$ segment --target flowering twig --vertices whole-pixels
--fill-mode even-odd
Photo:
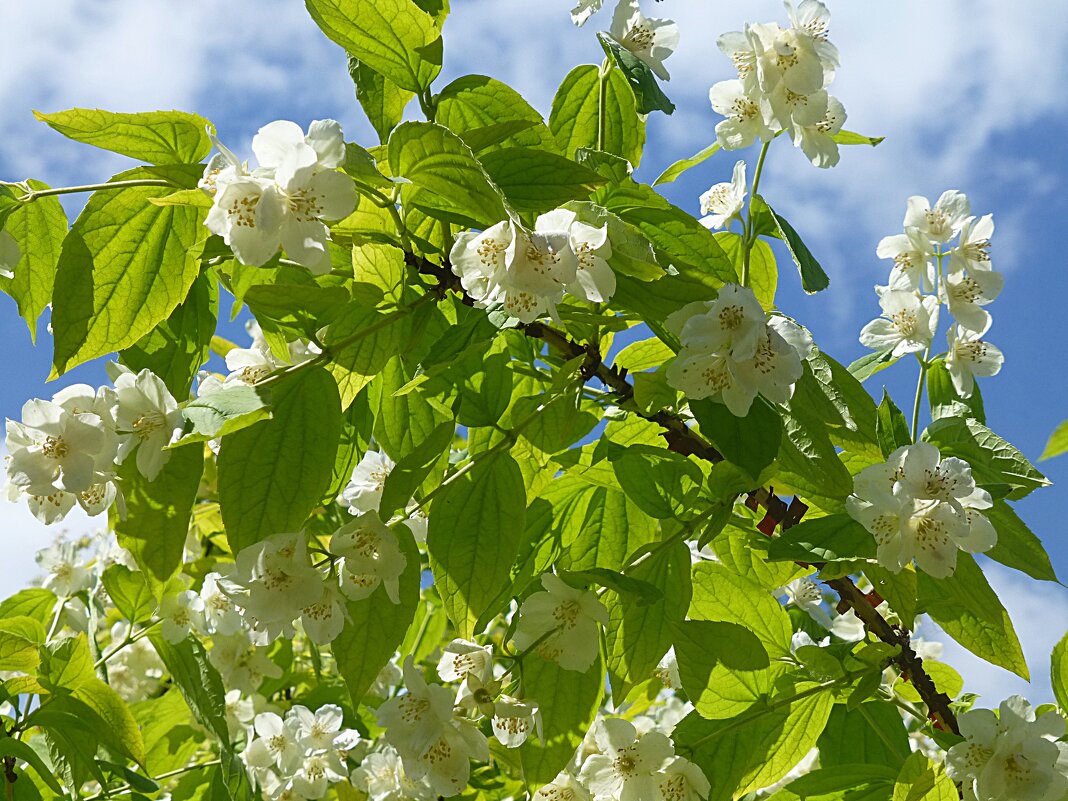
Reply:
[[[950,699],[945,693],[941,693],[923,667],[922,660],[911,647],[907,630],[893,627],[877,610],[871,601],[848,576],[826,582],[882,642],[900,647],[900,653],[892,660],[915,688],[928,707],[932,720],[941,728],[959,733],[955,716],[950,708]],[[581,372],[588,378],[595,377],[616,393],[621,403],[632,400],[634,392],[633,385],[627,378],[625,369],[603,364],[600,353],[571,339],[567,334],[541,322],[532,322],[516,326],[528,336],[540,340],[569,360],[585,355],[586,359]],[[636,411],[639,416],[662,427],[664,437],[670,449],[683,455],[693,455],[715,464],[725,459],[715,447],[674,413],[662,409],[654,412]],[[808,507],[797,497],[789,505],[773,493],[773,489],[761,487],[747,493],[745,503],[751,510],[764,509],[765,515],[756,528],[770,537],[777,526],[786,529],[800,521]],[[440,265],[406,252],[406,262],[421,273],[437,279],[439,291],[451,290],[461,295],[465,304],[473,306],[474,300],[465,291],[447,263]]]

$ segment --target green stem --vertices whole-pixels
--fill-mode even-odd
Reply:
[[[40,198],[59,195],[136,187],[174,187],[170,182],[162,179],[135,179],[133,180],[117,181],[106,183],[44,189],[38,190],[31,190],[20,196],[18,201],[28,203]]]
[[[770,141],[763,143],[758,159],[749,196],[749,202],[743,242],[743,262],[741,278],[742,286],[749,287],[750,279],[750,263],[751,251],[755,238],[755,227],[753,217],[753,203],[758,191],[766,156],[770,145]]]
[[[923,397],[928,367],[928,359],[930,352],[930,346],[925,351],[923,358],[917,357],[920,364],[920,370],[917,383],[912,418],[911,433],[913,442],[917,440],[919,426],[920,408]]]
[[[598,74],[598,95],[597,118],[597,135],[596,146],[597,150],[604,150],[606,134],[607,116],[606,112],[608,77],[614,65],[609,59],[605,57]]]
[[[193,771],[218,765],[222,762],[218,759],[214,759],[206,762],[189,765],[163,773],[151,779],[157,783],[167,779]],[[133,789],[130,785],[126,785],[88,797],[83,801],[100,801],[100,799],[127,792]]]

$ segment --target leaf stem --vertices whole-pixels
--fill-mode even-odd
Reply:
[[[51,196],[135,187],[174,187],[170,182],[162,179],[134,179],[105,183],[53,188],[36,190],[31,190],[18,197],[18,201],[28,203],[40,198]]]
[[[764,165],[766,156],[770,146],[770,140],[762,144],[755,171],[749,197],[748,213],[745,224],[745,232],[743,242],[743,261],[741,279],[742,286],[748,288],[750,283],[750,263],[751,251],[755,238],[755,227],[753,217],[753,201],[757,195]]]
[[[919,426],[920,408],[923,397],[928,367],[928,359],[930,352],[929,345],[922,358],[916,355],[919,362],[920,370],[918,377],[913,409],[911,429],[911,434],[913,442],[917,440]]]
[[[221,759],[216,759],[189,765],[166,772],[150,779],[157,784],[161,781],[196,770],[215,766],[221,764]],[[84,799],[84,801],[98,801],[109,796],[126,792],[134,789],[128,784],[108,791],[103,791],[97,794]]]

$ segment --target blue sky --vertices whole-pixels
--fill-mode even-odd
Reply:
[[[1060,237],[1068,201],[1059,189],[1068,179],[1067,112],[1062,103],[1068,70],[1068,18],[1040,0],[1010,4],[981,0],[914,0],[882,5],[831,0],[831,37],[842,53],[842,65],[832,89],[848,109],[847,129],[888,138],[879,148],[847,148],[838,168],[820,172],[781,139],[770,153],[761,192],[797,228],[832,278],[830,291],[805,297],[790,262],[780,259],[780,308],[809,326],[820,346],[845,363],[865,353],[856,334],[879,310],[871,287],[886,280],[887,266],[873,255],[880,237],[899,232],[907,198],[914,193],[935,199],[947,187],[967,192],[975,214],[994,213],[993,265],[1007,274],[1006,289],[990,308],[995,323],[988,337],[1007,354],[1002,374],[981,384],[991,426],[1035,459],[1052,428],[1068,414],[1068,360],[1061,354],[1061,321],[1068,290]],[[244,154],[257,127],[275,119],[337,118],[350,138],[371,145],[377,140],[358,111],[340,50],[319,33],[298,0],[188,0],[182,3],[146,3],[141,0],[39,0],[0,3],[0,29],[5,31],[5,68],[0,77],[0,178],[38,178],[56,186],[103,180],[129,164],[120,157],[69,142],[33,120],[31,111],[83,106],[125,111],[179,108],[213,119],[223,140]],[[567,0],[455,0],[446,28],[445,69],[438,86],[463,73],[486,73],[512,84],[546,115],[556,87],[572,66],[601,60],[594,33],[609,22],[609,9],[578,31],[569,24]],[[664,88],[679,107],[675,115],[650,119],[649,142],[638,177],[650,181],[664,166],[709,144],[717,118],[707,103],[709,85],[732,76],[729,63],[714,47],[716,36],[750,21],[786,20],[781,5],[773,0],[642,0],[646,13],[674,17],[682,26],[681,48],[667,63],[674,79]],[[0,387],[0,414],[16,418],[23,401],[77,381],[104,382],[102,367],[89,364],[46,386],[51,344],[42,324],[39,346],[34,350],[12,301],[0,297],[0,329],[7,346],[7,377]],[[1068,621],[1068,596],[1057,587],[1035,588],[1004,569],[990,572],[1015,617],[1036,674],[1044,674],[1050,644]],[[1057,486],[1023,501],[1018,511],[1044,541],[1060,573],[1068,577],[1068,543],[1062,535],[1065,492]],[[710,185],[728,179],[735,159],[756,157],[748,152],[718,155],[664,191],[673,202],[696,213],[698,195]],[[880,394],[883,380],[903,407],[911,404],[916,366],[903,364],[874,378],[871,390]],[[50,536],[13,506],[3,517],[14,534],[38,547]],[[0,582],[7,587],[33,573],[28,552],[0,567]],[[978,678],[992,692],[1015,688],[1003,672],[990,669]],[[1056,484],[1068,483],[1068,457],[1039,465]]]

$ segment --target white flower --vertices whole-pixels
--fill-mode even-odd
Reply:
[[[300,617],[302,627],[309,638],[318,645],[330,644],[341,633],[345,620],[345,611],[340,593],[332,583],[321,582],[321,597],[303,608]]]
[[[790,582],[782,588],[788,600],[804,611],[823,628],[830,629],[832,625],[831,617],[825,609],[823,596],[817,584],[809,576],[804,576]]]
[[[847,499],[846,510],[871,533],[876,541],[878,563],[896,573],[914,559],[921,570],[936,578],[946,578],[955,571],[958,549],[972,553],[985,552],[997,543],[996,531],[980,510],[991,505],[990,495],[975,486],[967,463],[952,457],[942,460],[938,449],[925,442],[900,448],[891,454],[887,462],[866,468],[856,476],[854,494]]]
[[[218,634],[212,637],[212,648],[209,654],[210,661],[222,676],[223,682],[227,687],[239,689],[246,693],[252,693],[257,689],[265,678],[279,678],[282,674],[282,669],[267,657],[265,647],[253,645],[247,635],[241,634],[227,636]]]
[[[865,638],[866,627],[851,607],[844,614],[836,615],[830,627],[831,633],[840,639],[849,642],[857,642]]]
[[[933,209],[926,197],[912,196],[908,199],[904,225],[906,229],[915,228],[934,244],[944,244],[950,241],[962,228],[970,213],[970,205],[966,195],[956,190],[947,190],[940,196]]]
[[[364,790],[372,801],[435,801],[437,795],[425,779],[413,780],[405,773],[401,759],[396,750],[387,745],[380,750],[370,753],[363,760],[360,766],[352,773],[351,780],[355,786]]]
[[[340,733],[343,720],[343,711],[338,705],[326,704],[314,712],[302,705],[295,705],[287,712],[287,717],[291,717],[296,721],[298,742],[305,748],[311,750],[327,750],[333,748],[334,741]]]
[[[249,174],[247,164],[243,162],[212,133],[209,128],[208,136],[218,152],[213,155],[206,164],[202,177],[198,182],[198,187],[214,198],[217,193],[220,179],[224,182]]]
[[[278,252],[280,245],[280,228],[285,212],[285,201],[275,184],[269,179],[234,173],[224,180],[221,172],[216,179],[217,189],[212,207],[207,214],[205,225],[213,233],[221,236],[241,263],[256,266],[264,264]]]
[[[497,740],[507,748],[517,748],[525,742],[532,732],[536,732],[539,738],[542,738],[542,721],[538,704],[503,695],[495,703],[491,726]]]
[[[666,324],[669,329],[678,334],[684,348],[715,352],[726,351],[733,360],[740,361],[751,358],[756,354],[761,339],[766,333],[767,317],[751,289],[734,284],[728,284],[720,289],[717,299],[689,304],[667,318]]]
[[[828,41],[830,21],[830,14],[826,6],[818,0],[803,0],[796,9],[792,0],[785,0],[785,4],[792,28],[811,37],[812,44],[825,70],[829,71],[838,66],[839,61],[837,48]]]
[[[535,231],[543,234],[566,233],[571,250],[576,260],[574,279],[566,285],[567,292],[584,301],[598,303],[609,301],[616,290],[616,276],[607,261],[613,255],[609,240],[607,224],[597,228],[578,221],[576,213],[563,209],[557,209],[539,216],[535,224]]]
[[[341,496],[342,501],[348,505],[350,511],[354,514],[378,510],[386,480],[396,464],[383,451],[367,451],[354,469],[350,480],[343,490]]]
[[[0,276],[10,279],[14,277],[14,269],[21,258],[21,252],[17,241],[9,231],[0,230]]]
[[[121,464],[136,448],[137,452],[136,462],[138,471],[150,481],[154,480],[170,458],[170,452],[163,449],[181,434],[183,420],[176,401],[161,378],[146,368],[135,374],[126,369],[115,378],[115,412],[116,428],[120,436],[117,459]]]
[[[203,628],[203,619],[204,603],[198,594],[190,590],[184,590],[164,595],[161,601],[159,612],[159,616],[162,620],[161,633],[168,642],[175,644],[185,639],[193,628]]]
[[[990,269],[986,270],[949,272],[945,276],[940,293],[949,310],[959,325],[981,336],[989,329],[991,322],[991,315],[982,307],[990,303],[997,297],[1004,285],[1004,275]]]
[[[924,291],[932,291],[936,274],[932,260],[933,251],[926,236],[915,229],[908,229],[905,233],[884,237],[879,243],[876,251],[878,258],[894,260],[894,266],[889,279],[892,286]]]
[[[407,565],[407,559],[401,551],[396,535],[381,520],[376,511],[367,511],[343,526],[332,535],[329,546],[330,552],[343,558],[340,574],[341,592],[351,600],[360,600],[367,597],[382,583],[391,602],[400,604],[399,589],[399,579]]]
[[[679,29],[677,24],[672,20],[646,18],[641,13],[638,0],[619,0],[609,32],[613,38],[647,65],[658,76],[665,81],[671,79],[663,63],[674,51],[679,44]]]
[[[1068,791],[1068,744],[1057,741],[1065,735],[1065,720],[1055,711],[1049,711],[1037,718],[1034,710],[1024,698],[1014,695],[1000,704],[999,715],[988,709],[972,709],[959,717],[960,731],[966,741],[952,747],[946,755],[946,769],[949,777],[963,784],[965,799],[979,799],[985,801],[1059,801]]]
[[[74,544],[61,541],[36,553],[36,563],[46,574],[42,583],[43,587],[52,591],[61,598],[69,597],[88,588],[90,584],[90,574],[85,568],[78,554],[78,550]]]
[[[675,754],[670,738],[657,731],[651,731],[640,736],[631,722],[620,718],[609,718],[595,722],[594,737],[601,753],[590,756],[580,769],[580,778],[598,799],[607,798],[623,801],[664,801],[660,788],[661,769]]]
[[[254,726],[257,738],[251,742],[241,755],[249,767],[261,769],[276,767],[288,775],[296,770],[305,751],[298,739],[298,724],[296,720],[284,720],[278,714],[271,712],[265,712],[255,715]]]
[[[56,403],[33,398],[23,405],[21,422],[7,421],[8,478],[11,483],[27,494],[49,496],[56,490],[79,493],[110,479],[117,446],[114,436],[99,416],[92,413],[71,413]]]
[[[673,645],[661,659],[654,670],[654,676],[663,684],[665,688],[675,690],[681,689],[681,681],[676,654]]]
[[[217,634],[227,636],[237,634],[245,629],[245,623],[233,601],[219,586],[219,582],[222,577],[219,573],[212,572],[205,575],[199,595],[202,603],[203,611],[203,633],[213,635]]]
[[[486,682],[492,678],[492,647],[479,645],[462,639],[453,639],[443,650],[437,666],[437,673],[443,682],[464,681],[470,673]]]
[[[485,761],[489,758],[488,743],[472,722],[453,715],[453,693],[443,686],[427,684],[408,656],[404,665],[406,694],[397,696],[385,702],[379,709],[377,715],[378,724],[386,729],[385,738],[400,754],[406,775],[416,780],[426,778],[433,790],[443,796],[457,795],[466,788],[470,774],[470,758]]]
[[[945,364],[957,393],[963,398],[970,398],[974,390],[975,377],[990,377],[999,373],[1004,361],[1004,356],[997,346],[982,339],[981,335],[957,325],[951,326],[947,333],[949,347],[945,360]]]
[[[253,699],[242,694],[240,690],[235,689],[227,691],[224,697],[226,721],[231,738],[236,737],[240,733],[245,733],[246,737],[250,740],[254,731],[255,703]]]
[[[732,150],[748,147],[757,139],[766,142],[771,140],[775,132],[770,129],[766,122],[759,97],[749,96],[740,80],[730,80],[717,83],[710,89],[710,101],[714,110],[727,118],[716,125],[715,131],[717,140],[723,149]]]
[[[571,12],[571,17],[573,24],[580,27],[595,13],[600,10],[605,0],[579,0]]]
[[[665,801],[699,801],[707,797],[711,787],[710,783],[702,770],[693,763],[682,757],[676,756],[663,768],[659,781],[659,790]]]
[[[326,795],[330,783],[347,780],[345,768],[336,752],[330,751],[314,751],[310,750],[305,753],[292,777],[293,790],[305,799],[321,799]]]
[[[545,659],[557,662],[564,669],[585,672],[597,659],[600,647],[600,633],[597,624],[608,625],[608,611],[593,592],[572,588],[555,575],[547,573],[541,576],[541,582],[546,591],[533,593],[520,606],[514,638],[517,649],[524,650],[538,643],[536,650]]]
[[[534,801],[591,801],[590,793],[571,773],[565,770],[558,775],[551,783],[542,786],[534,795]]]
[[[825,168],[834,167],[839,161],[839,148],[833,137],[841,131],[847,117],[844,107],[838,99],[828,95],[826,111],[818,120],[811,124],[799,124],[793,128],[793,138],[795,146],[800,148],[814,166]]]
[[[950,253],[949,272],[956,272],[961,270],[976,271],[990,270],[992,267],[989,253],[990,239],[994,230],[992,215],[988,214],[977,220],[971,216],[961,225],[959,245]]]
[[[303,534],[280,534],[242,549],[237,555],[234,574],[221,582],[221,587],[241,609],[253,632],[253,639],[257,644],[264,645],[280,636],[290,637],[294,634],[293,622],[306,608],[322,599],[323,577],[309,564]]]
[[[937,298],[933,296],[920,297],[917,293],[885,287],[876,287],[883,316],[866,324],[860,334],[860,342],[867,347],[877,351],[891,351],[895,358],[911,353],[924,351],[930,344],[938,321],[939,306]]]
[[[719,229],[729,225],[730,221],[740,216],[746,195],[746,166],[744,160],[738,160],[734,167],[731,181],[716,184],[700,196],[701,224],[710,229]]]
[[[163,664],[148,638],[144,637],[135,641],[118,651],[108,663],[108,684],[114,689],[128,702],[136,702],[158,694],[161,680],[164,672]],[[111,641],[113,645],[123,642],[130,631],[130,625],[124,621],[114,625],[111,630]]]

